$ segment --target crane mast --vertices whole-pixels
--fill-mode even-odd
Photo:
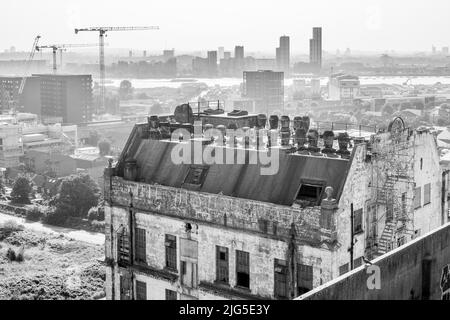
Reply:
[[[106,76],[105,67],[105,52],[104,48],[105,44],[104,39],[109,31],[131,31],[154,30],[159,30],[159,26],[154,26],[138,27],[98,27],[76,28],[74,33],[77,34],[80,32],[99,32],[99,51],[100,87],[100,105],[103,110],[105,110],[105,92],[106,94],[105,85],[105,80]]]

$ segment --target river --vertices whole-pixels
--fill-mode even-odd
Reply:
[[[198,79],[188,79],[184,82],[183,79],[176,79],[176,82],[171,79],[127,79],[132,83],[133,87],[138,89],[166,87],[173,88],[179,88],[182,84],[203,83],[211,87],[217,85],[228,87],[242,84],[242,78],[200,78]],[[391,85],[402,85],[409,79],[411,79],[411,85],[432,85],[439,82],[443,84],[450,84],[450,76],[429,76],[411,77],[389,76],[385,77],[381,76],[361,76],[360,79],[362,85],[386,84]],[[107,79],[106,82],[107,86],[120,87],[120,82],[125,79]],[[326,85],[328,82],[328,77],[320,77],[321,85]],[[290,78],[285,80],[285,85],[292,85],[294,79]],[[299,77],[295,79],[311,79],[306,77]]]
[[[105,239],[105,235],[101,233],[89,232],[89,231],[53,226],[49,225],[39,222],[35,222],[27,220],[23,218],[10,215],[2,213],[0,213],[0,223],[7,221],[14,221],[22,225],[29,230],[48,233],[53,234],[62,234],[67,237],[75,240],[89,243],[99,245],[104,245]]]

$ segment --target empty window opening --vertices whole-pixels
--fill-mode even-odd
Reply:
[[[296,199],[302,201],[310,202],[308,203],[311,205],[318,205],[320,204],[323,187],[324,186],[309,184],[302,184],[299,191]]]
[[[177,263],[176,242],[176,237],[171,235],[167,235],[165,236],[166,258],[166,267],[170,269],[175,270],[177,269]]]
[[[280,298],[288,298],[288,281],[287,277],[288,277],[287,263],[285,260],[281,260],[275,259],[274,264],[274,293],[275,297]]]
[[[240,287],[246,288],[250,288],[250,279],[249,258],[249,253],[244,251],[236,250],[236,285]]]
[[[301,264],[297,264],[297,282],[298,286],[297,290],[298,295],[301,295],[313,289],[313,270],[312,266]]]
[[[189,184],[201,186],[204,182],[208,169],[208,167],[200,166],[191,166],[189,169],[188,173],[184,181],[185,184]]]
[[[229,280],[229,259],[228,248],[217,246],[216,249],[216,281],[221,283],[228,284]]]

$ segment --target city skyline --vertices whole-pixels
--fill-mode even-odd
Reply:
[[[43,43],[78,43],[91,42],[97,38],[90,34],[74,35],[74,27],[97,26],[103,25],[108,26],[158,25],[162,28],[156,32],[116,33],[107,38],[110,48],[128,48],[138,50],[156,51],[162,48],[175,48],[178,52],[208,50],[223,46],[227,52],[232,50],[235,45],[244,45],[247,52],[272,52],[277,45],[280,34],[291,37],[291,54],[307,53],[311,27],[322,27],[324,33],[323,50],[333,53],[337,49],[344,51],[348,47],[355,51],[394,51],[403,52],[430,51],[432,45],[441,48],[449,45],[439,30],[449,30],[450,24],[444,13],[450,10],[450,2],[443,0],[433,1],[433,6],[427,5],[419,1],[409,1],[406,8],[403,3],[385,1],[386,0],[363,4],[355,0],[349,0],[344,3],[326,0],[316,1],[312,3],[297,3],[290,1],[278,1],[275,6],[273,1],[260,1],[257,8],[251,3],[232,0],[225,3],[212,3],[202,0],[192,1],[188,3],[174,0],[149,4],[140,0],[130,0],[125,8],[120,2],[103,1],[65,1],[47,0],[37,3],[21,0],[4,4],[4,12],[11,12],[0,21],[3,30],[9,30],[8,26],[16,24],[19,16],[22,21],[18,32],[13,33],[2,31],[0,51],[15,46],[18,51],[27,51],[37,33],[41,34]],[[26,3],[28,8],[26,12],[22,9]],[[405,37],[405,33],[414,35],[414,37]],[[196,17],[198,11],[202,13],[201,17]],[[220,11],[220,15],[212,14]],[[256,36],[264,33],[264,37]]]

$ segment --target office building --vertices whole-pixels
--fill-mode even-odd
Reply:
[[[310,63],[316,67],[319,71],[322,67],[322,28],[320,27],[317,27],[313,28],[313,37],[310,41]]]
[[[32,75],[40,79],[41,113],[41,118],[44,123],[64,123],[77,124],[91,121],[94,110],[92,104],[92,75],[66,75],[44,74]]]
[[[265,113],[268,114],[275,111],[283,112],[284,106],[284,72],[277,72],[269,70],[260,70],[258,71],[245,71],[243,74],[243,89],[242,98],[250,98],[255,100],[256,108],[257,112]]]
[[[285,76],[285,77],[289,75],[290,71],[290,38],[287,36],[281,36],[279,42],[279,46],[276,50],[276,59],[278,71],[283,71]]]

